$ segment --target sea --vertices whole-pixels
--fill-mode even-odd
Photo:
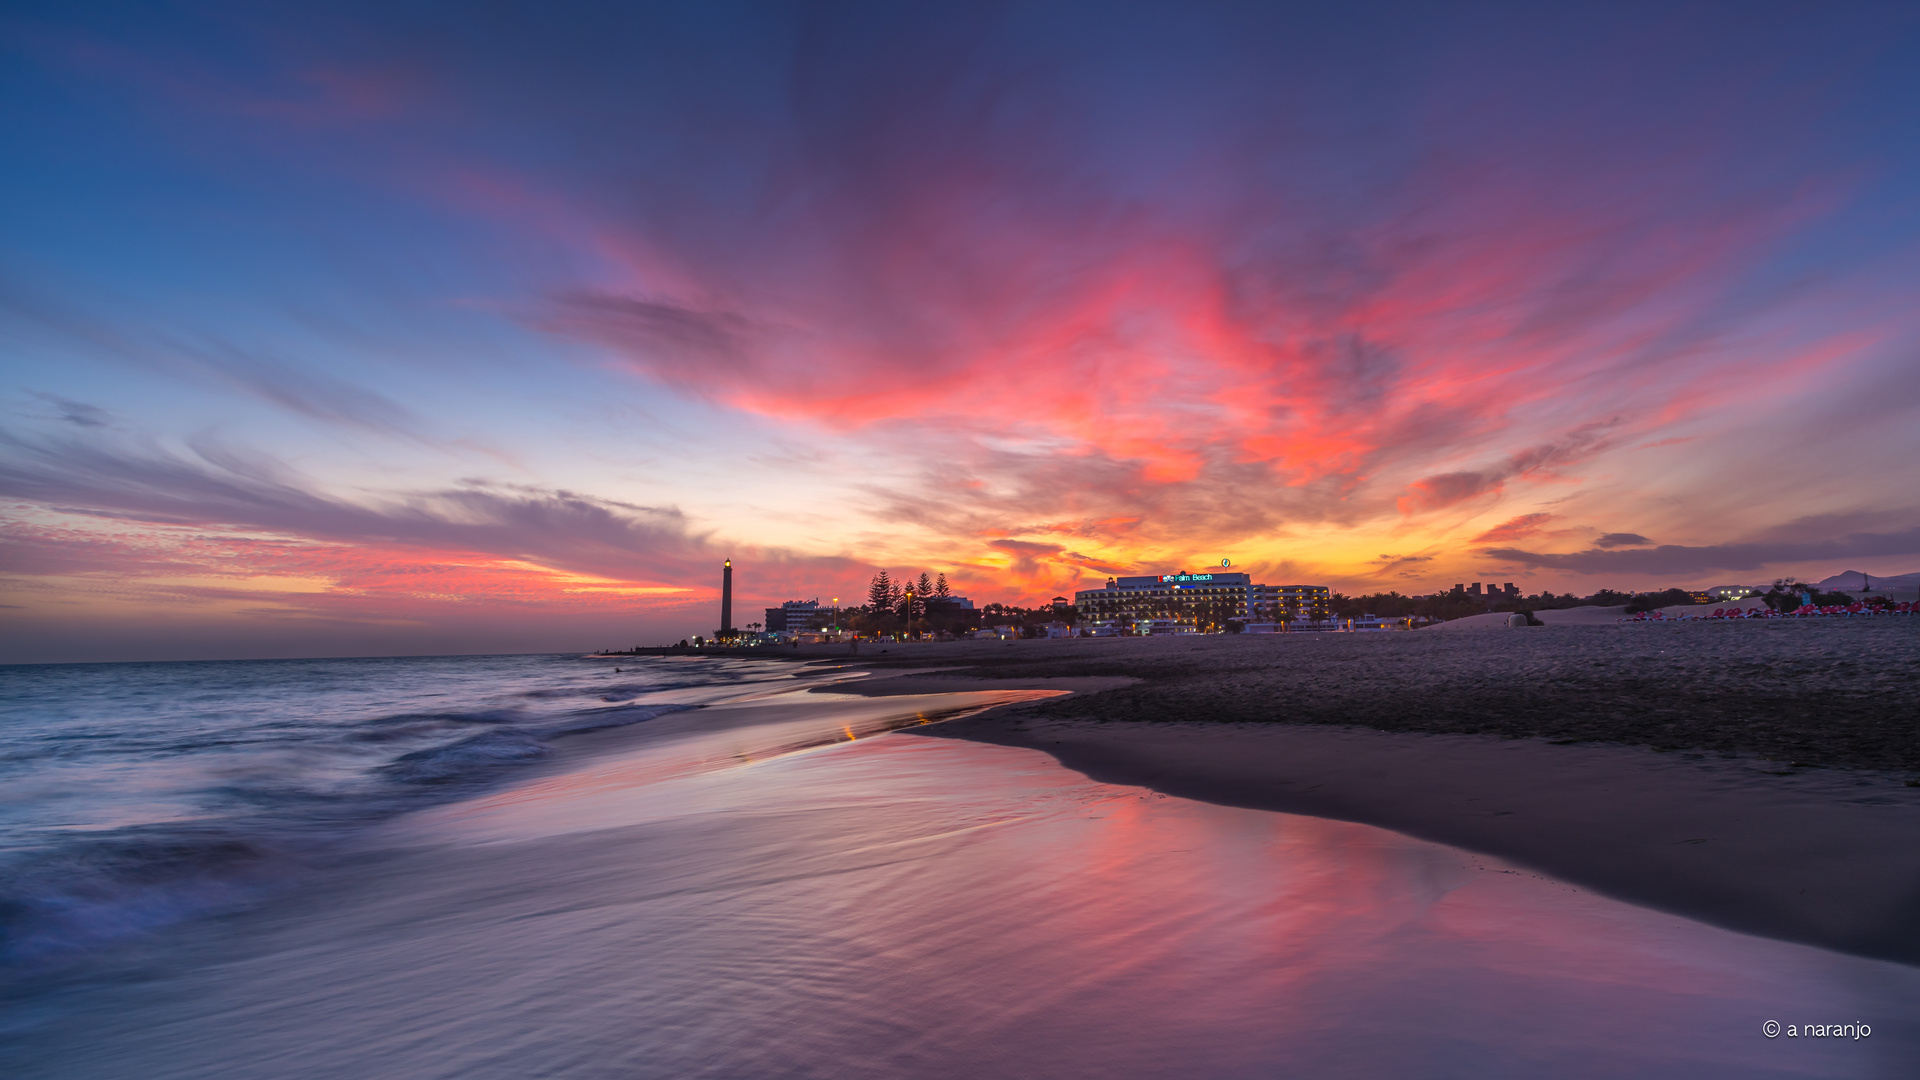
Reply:
[[[1041,751],[953,739],[951,721],[1046,690],[858,697],[844,685],[871,676],[853,659],[827,666],[716,658],[553,655],[0,667],[0,1074],[11,1078],[722,1077],[1907,1077],[1920,1074],[1920,969],[1749,936],[1623,903],[1499,860],[1350,822],[1219,806],[1088,780]]]

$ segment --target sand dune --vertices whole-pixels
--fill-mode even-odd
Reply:
[[[1534,612],[1535,618],[1547,626],[1590,625],[1617,623],[1624,617],[1624,606],[1584,606],[1565,609],[1547,609]],[[1434,624],[1422,629],[1429,630],[1491,628],[1508,628],[1510,612],[1493,612]]]

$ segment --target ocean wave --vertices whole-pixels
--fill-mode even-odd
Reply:
[[[545,756],[550,750],[539,738],[528,732],[513,728],[507,728],[476,735],[452,744],[409,752],[379,769],[382,773],[396,780],[411,784],[448,784],[475,779],[475,773],[489,771],[499,766],[525,763]]]
[[[452,743],[410,751],[377,770],[387,777],[408,784],[444,784],[477,781],[500,767],[524,764],[545,757],[550,751],[548,740],[565,735],[628,726],[693,707],[681,703],[582,710],[563,715],[536,726],[523,723],[495,728]],[[453,719],[472,723],[505,721],[505,717],[470,714],[450,714],[429,719]]]
[[[0,762],[6,762],[8,798],[0,798],[0,963],[36,965],[198,917],[245,908],[304,879],[312,864],[371,827],[417,809],[473,796],[549,756],[556,741],[582,733],[640,724],[698,703],[632,703],[631,697],[763,681],[715,669],[713,678],[584,677],[577,663],[551,658],[426,658],[406,661],[337,661],[186,665],[159,670],[110,665],[15,673],[14,694],[27,722],[0,730]]]
[[[665,715],[699,707],[691,704],[658,704],[654,705],[634,705],[582,711],[545,728],[545,734],[550,737],[634,725]]]
[[[71,838],[39,850],[13,853],[0,880],[0,962],[28,963],[73,953],[154,931],[188,918],[238,910],[252,904],[281,874],[279,853],[259,838],[242,836],[225,826],[140,826],[105,834]]]
[[[537,689],[522,692],[519,697],[534,701],[599,698],[603,700],[628,699],[644,694],[653,694],[774,680],[770,679],[743,679],[735,672],[715,672],[712,676],[668,682],[634,680],[618,682],[608,685]]]
[[[515,724],[524,718],[518,713],[506,711],[401,713],[361,721],[355,729],[345,736],[349,741],[361,743],[382,743],[421,738],[449,731],[481,726]]]
[[[0,855],[0,963],[37,965],[152,932],[186,920],[242,910],[287,884],[312,856],[363,828],[435,802],[470,795],[511,771],[548,757],[554,738],[632,725],[695,706],[669,704],[580,710],[555,717],[536,727],[509,725],[503,713],[412,713],[378,717],[340,735],[346,743],[413,741],[433,733],[488,728],[452,742],[410,750],[365,771],[369,782],[336,794],[310,790],[293,781],[272,788],[219,784],[200,789],[204,799],[243,811],[217,821],[142,825],[85,833],[54,833],[40,847]]]

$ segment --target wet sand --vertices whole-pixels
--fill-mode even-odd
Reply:
[[[934,697],[794,695],[718,703],[662,719],[711,721],[581,737],[599,745],[509,787],[401,819],[339,852],[306,887],[250,912],[185,926],[44,993],[0,1022],[0,1074],[23,1080],[359,1080],[366,1077],[788,1078],[974,1080],[981,1078],[1395,1077],[1885,1077],[1910,1075],[1920,1047],[1920,970],[1732,933],[1608,899],[1485,857],[1358,824],[1215,805],[1087,779],[1030,749],[903,735],[898,728],[963,703]],[[1869,1024],[1871,1038],[1764,1038],[1768,1019]]]
[[[1243,724],[1109,723],[992,714],[914,732],[1035,748],[1099,782],[1142,786],[1181,798],[1364,823],[1501,858],[1626,901],[1733,929],[1870,957],[1920,964],[1920,791],[1881,777],[1831,770],[1779,778],[1748,760],[1602,746],[1558,746],[1543,740],[1380,732],[1367,729]]]
[[[1002,675],[1023,686],[1077,689],[1076,693],[915,732],[1036,748],[1100,782],[1137,785],[1194,800],[1355,821],[1490,854],[1618,898],[1738,930],[1863,955],[1920,965],[1920,786],[1909,785],[1920,758],[1920,621],[1571,627],[1450,633],[969,643],[904,649],[866,660],[876,679],[837,690],[872,693],[941,692]],[[1123,685],[1068,687],[1074,676],[1132,680]],[[914,665],[889,679],[884,664]]]

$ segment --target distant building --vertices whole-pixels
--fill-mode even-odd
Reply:
[[[1306,585],[1272,586],[1254,583],[1248,574],[1225,571],[1113,578],[1104,588],[1076,591],[1075,600],[1079,626],[1100,637],[1125,632],[1135,634],[1179,634],[1224,629],[1230,619],[1241,623],[1284,616],[1294,619],[1325,618],[1331,591],[1326,587]]]
[[[765,622],[764,631],[770,633],[791,633],[812,632],[824,629],[831,624],[833,613],[832,608],[822,608],[816,599],[806,601],[794,600],[783,603],[779,608],[765,608]]]
[[[1743,599],[1747,597],[1759,594],[1762,590],[1757,587],[1751,586],[1722,585],[1709,588],[1706,592],[1712,600],[1723,601]]]
[[[1317,606],[1323,607],[1330,602],[1330,587],[1313,585],[1288,585],[1284,586],[1255,586],[1259,593],[1257,602],[1264,606],[1277,603],[1301,615],[1307,615]]]

